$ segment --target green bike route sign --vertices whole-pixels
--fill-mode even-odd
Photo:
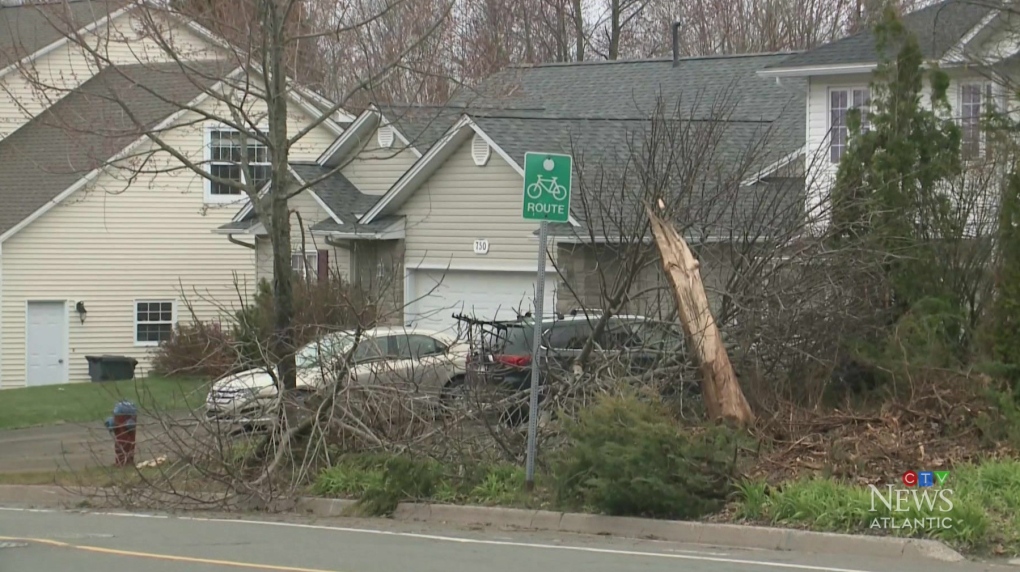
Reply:
[[[563,223],[568,222],[570,211],[570,194],[572,166],[572,159],[571,155],[528,152],[525,156],[524,177],[523,218],[527,220],[538,220]]]

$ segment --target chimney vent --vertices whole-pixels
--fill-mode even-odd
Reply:
[[[679,30],[681,23],[679,22],[675,22],[671,25],[672,31],[672,49],[673,67],[677,67],[679,63]]]

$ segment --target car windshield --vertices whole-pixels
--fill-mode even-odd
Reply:
[[[296,355],[296,366],[301,369],[319,367],[325,357],[326,361],[339,359],[346,355],[353,345],[354,337],[348,334],[336,334],[334,335],[326,336],[307,345],[300,349]]]

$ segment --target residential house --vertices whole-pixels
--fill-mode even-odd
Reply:
[[[394,321],[450,326],[456,311],[484,318],[512,318],[533,308],[538,257],[537,222],[522,219],[524,153],[528,151],[570,153],[575,156],[574,197],[569,225],[554,225],[548,267],[552,277],[545,290],[545,307],[562,311],[602,305],[596,268],[618,265],[620,235],[642,227],[642,147],[656,143],[661,152],[677,143],[704,161],[698,168],[705,179],[685,178],[688,189],[670,188],[663,196],[688,215],[685,228],[703,253],[715,249],[720,256],[705,274],[715,290],[722,287],[730,275],[725,245],[739,238],[766,203],[803,204],[803,179],[797,161],[804,144],[804,82],[763,79],[756,71],[784,60],[788,54],[752,55],[526,66],[507,69],[444,108],[375,108],[364,112],[315,164],[293,164],[295,174],[301,181],[317,174],[327,178],[309,190],[304,219],[315,217],[307,240],[334,247],[322,260],[343,259],[339,266],[354,281],[389,279]],[[264,232],[248,208],[218,232],[236,234]],[[654,286],[663,284],[659,268],[649,264],[631,291],[655,297]],[[697,135],[674,134],[674,139],[655,141],[657,126],[689,125]],[[657,111],[680,121],[652,121]],[[636,239],[646,249],[652,249],[646,234]]]
[[[47,4],[3,5],[0,9],[0,388],[89,380],[87,356],[113,354],[139,359],[138,375],[147,372],[151,351],[179,321],[216,319],[235,308],[253,288],[255,277],[255,243],[249,240],[245,249],[210,232],[230,221],[245,200],[239,190],[210,182],[158,148],[151,137],[157,135],[188,160],[225,177],[242,176],[230,158],[241,152],[235,131],[209,118],[225,116],[224,103],[214,96],[226,80],[247,73],[229,59],[226,44],[196,24],[164,12],[142,17],[148,5],[114,0],[69,0]],[[322,120],[324,99],[296,87],[290,94],[288,128],[292,134],[318,122],[290,151],[295,160],[314,161],[343,131],[341,122],[352,118],[341,113]],[[100,68],[68,35],[77,35],[103,50],[108,62]],[[248,138],[255,176],[267,169],[265,147]],[[173,62],[152,36],[153,24],[161,27],[160,35],[188,65]]]
[[[348,268],[382,268],[372,249],[382,249],[402,279],[399,316],[407,323],[451,324],[453,311],[503,319],[530,308],[534,295],[537,224],[521,219],[523,156],[528,151],[572,153],[576,159],[571,224],[554,226],[549,266],[558,276],[547,289],[545,305],[561,311],[602,305],[606,275],[628,267],[618,245],[642,215],[640,162],[631,160],[648,142],[656,110],[679,108],[686,125],[713,124],[711,166],[668,195],[683,204],[670,206],[699,255],[710,297],[717,305],[738,273],[739,243],[794,239],[803,222],[825,224],[825,199],[848,141],[847,111],[870,101],[869,84],[878,60],[874,33],[864,32],[802,53],[539,65],[507,69],[432,117],[451,126],[442,137],[427,137],[420,158],[407,168],[411,155],[397,153],[427,110],[417,110],[418,121],[404,121],[392,111],[370,110],[318,161],[321,166],[351,157],[340,150],[351,149],[356,159],[364,149],[392,148],[398,162],[361,162],[385,173],[371,189],[344,185],[357,204],[342,221],[321,219],[321,236],[349,240]],[[965,0],[946,0],[905,16],[904,25],[918,37],[926,58],[951,74],[951,102],[963,126],[964,152],[970,166],[977,169],[987,154],[980,116],[1003,95],[992,79],[999,61],[1016,53],[1012,16]],[[650,265],[634,283],[630,310],[649,314],[661,309],[661,292],[647,296],[663,283],[661,271]],[[719,201],[719,179],[728,179],[726,201]],[[685,148],[681,156],[710,158],[697,149]],[[734,185],[733,174],[747,175]]]
[[[903,16],[902,21],[906,29],[915,35],[926,62],[939,67],[950,76],[949,102],[962,128],[962,152],[971,170],[982,168],[989,157],[981,119],[992,104],[1002,110],[1007,104],[1006,91],[997,80],[997,74],[1010,71],[1002,65],[1017,53],[1018,20],[1010,11],[996,9],[992,4],[962,0],[945,0]],[[838,163],[846,151],[849,137],[847,122],[848,111],[857,108],[867,110],[872,74],[880,60],[875,34],[868,30],[764,66],[759,75],[781,83],[789,81],[806,82],[806,140],[804,160],[808,183],[808,212],[817,213],[818,222],[824,224],[828,217],[828,194],[834,182]],[[971,225],[989,219],[995,197],[986,197],[972,213]],[[926,85],[923,103],[930,105],[930,86]],[[862,116],[867,128],[867,116],[865,112]]]

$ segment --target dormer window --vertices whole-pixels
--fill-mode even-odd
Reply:
[[[830,161],[837,164],[845,152],[849,142],[848,112],[852,109],[861,109],[861,125],[862,131],[868,131],[870,123],[867,111],[870,103],[870,89],[865,87],[858,88],[835,88],[830,90],[829,104],[830,116],[830,127],[829,131],[830,143]]]
[[[258,190],[269,181],[272,169],[268,146],[250,136],[242,137],[241,133],[231,128],[216,126],[207,129],[206,159],[208,171],[213,177],[241,184],[250,181]],[[242,199],[245,195],[241,188],[225,182],[206,180],[205,199],[206,203],[217,202],[230,202]],[[247,157],[247,171],[243,168],[242,155]]]

